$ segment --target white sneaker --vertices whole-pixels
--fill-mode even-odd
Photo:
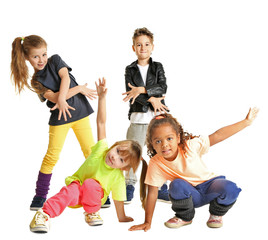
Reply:
[[[93,213],[88,213],[86,212],[84,213],[85,217],[85,221],[91,226],[95,226],[102,225],[103,223],[103,221],[99,214],[99,212]]]
[[[39,233],[47,233],[49,231],[50,227],[50,216],[48,214],[44,213],[42,209],[39,209],[36,213],[33,219],[30,224],[30,229],[32,232]]]

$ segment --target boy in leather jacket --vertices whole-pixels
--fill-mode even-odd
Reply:
[[[165,73],[162,64],[158,62],[154,62],[151,57],[151,54],[154,48],[153,39],[153,34],[146,28],[139,28],[135,30],[133,37],[133,45],[132,47],[137,56],[137,60],[126,67],[125,72],[125,78],[126,92],[122,94],[127,96],[123,99],[125,102],[129,101],[130,106],[128,116],[130,121],[130,125],[127,131],[127,139],[138,141],[142,148],[145,144],[145,141],[148,124],[154,116],[161,113],[165,113],[168,109],[164,101],[164,94],[166,94],[167,88]],[[136,175],[131,170],[125,174],[127,190],[127,201],[124,203],[130,203],[133,197],[135,187],[134,186],[137,181]],[[165,183],[158,192],[158,199],[166,202],[170,202],[168,195],[167,186]]]

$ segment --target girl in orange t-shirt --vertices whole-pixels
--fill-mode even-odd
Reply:
[[[172,208],[176,215],[164,224],[170,228],[177,228],[191,223],[195,213],[195,208],[210,204],[209,209],[210,217],[206,224],[210,227],[216,228],[222,226],[222,217],[234,204],[241,190],[236,184],[228,180],[223,176],[218,176],[208,170],[202,160],[201,156],[208,151],[209,147],[230,137],[250,125],[256,117],[259,110],[254,108],[249,110],[246,118],[239,122],[222,128],[207,137],[197,137],[183,131],[183,129],[176,119],[169,114],[163,114],[155,117],[149,124],[147,134],[147,142],[148,154],[151,158],[148,168],[145,181],[141,186],[141,198],[145,212],[145,223],[133,226],[128,230],[142,230],[146,231],[150,229],[154,210],[157,198],[158,188],[165,181],[170,180],[169,196],[172,203]],[[146,191],[145,186],[148,185],[148,196],[146,196]]]

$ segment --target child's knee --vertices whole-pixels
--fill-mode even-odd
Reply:
[[[185,181],[181,179],[175,179],[175,180],[171,182],[169,188],[169,192],[170,196],[174,199],[182,199],[189,198],[191,195],[191,193],[189,189],[190,185],[189,187],[190,184]]]
[[[241,188],[240,188],[233,182],[226,180],[225,180],[222,187],[223,187],[222,192],[222,193],[218,199],[218,203],[228,205],[233,203],[237,200],[238,196],[241,191]]]

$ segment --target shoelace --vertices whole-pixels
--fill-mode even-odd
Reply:
[[[209,220],[212,221],[210,220],[215,221],[221,221],[222,220],[221,216],[211,215]]]
[[[100,217],[98,212],[94,213],[86,213],[86,212],[83,214],[91,219],[97,218],[101,218]]]
[[[46,216],[45,216],[40,212],[39,211],[36,215],[35,221],[37,225],[41,224],[45,224],[43,223],[47,220]]]

